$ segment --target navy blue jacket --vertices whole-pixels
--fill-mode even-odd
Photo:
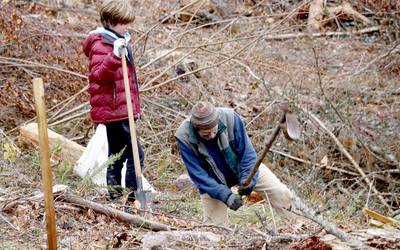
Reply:
[[[231,193],[230,187],[244,182],[250,172],[256,161],[256,153],[247,134],[245,127],[240,117],[237,113],[234,113],[234,139],[230,146],[237,157],[238,161],[238,174],[235,174],[226,162],[223,155],[218,148],[216,141],[220,133],[223,126],[219,126],[219,131],[215,139],[208,141],[200,138],[197,133],[196,133],[200,140],[206,145],[209,153],[212,157],[218,168],[223,174],[226,181],[226,185],[221,182],[209,168],[204,160],[198,157],[191,147],[189,147],[178,139],[178,145],[180,153],[188,171],[189,175],[199,190],[200,194],[207,193],[210,197],[226,202]],[[258,172],[253,179],[252,185],[255,185],[258,174]]]

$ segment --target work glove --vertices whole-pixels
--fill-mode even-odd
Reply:
[[[126,43],[125,39],[121,38],[118,38],[118,39],[114,41],[114,45],[113,50],[114,55],[115,55],[120,58],[121,56],[121,49],[126,47]]]
[[[243,204],[243,202],[240,196],[232,193],[228,198],[226,202],[226,205],[231,209],[235,211],[240,208]]]
[[[254,188],[255,184],[254,180],[252,180],[252,181],[247,187],[243,187],[243,185],[240,185],[238,189],[238,192],[240,196],[244,196],[243,195],[247,196],[251,194]]]

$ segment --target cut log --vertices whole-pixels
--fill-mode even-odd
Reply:
[[[85,149],[84,147],[49,129],[48,130],[49,145],[52,149],[55,147],[60,147],[60,150],[53,156],[57,159],[63,158],[63,160],[71,163],[75,163],[83,153]],[[27,145],[32,145],[37,146],[39,140],[37,123],[30,123],[20,128],[20,134],[19,139],[20,143]]]

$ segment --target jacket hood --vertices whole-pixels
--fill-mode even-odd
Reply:
[[[92,49],[92,44],[95,43],[95,42],[103,39],[102,35],[98,33],[92,33],[82,42],[82,46],[84,54],[88,57],[89,57],[91,49]]]
[[[131,37],[129,33],[125,33],[124,36],[120,36],[108,29],[106,29],[102,27],[98,27],[90,32],[88,37],[84,40],[82,44],[84,53],[88,58],[93,43],[97,41],[102,38],[103,42],[113,43],[116,39],[120,38],[124,38],[126,40],[126,44],[130,43]]]

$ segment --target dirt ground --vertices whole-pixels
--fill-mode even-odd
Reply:
[[[230,213],[232,225],[228,227],[211,227],[201,223],[202,211],[197,191],[193,188],[178,190],[173,181],[186,170],[177,151],[174,133],[197,100],[208,100],[217,105],[233,108],[244,118],[252,142],[257,152],[262,150],[280,115],[279,105],[288,101],[298,118],[302,129],[301,141],[288,142],[281,136],[264,161],[276,175],[312,208],[344,231],[349,232],[370,227],[370,222],[361,211],[365,207],[393,217],[399,212],[400,106],[400,19],[397,5],[388,0],[379,4],[368,1],[349,1],[355,9],[364,14],[372,23],[367,25],[345,14],[326,23],[319,38],[305,35],[307,20],[305,1],[233,1],[224,5],[224,15],[209,0],[183,9],[186,1],[154,1],[134,0],[137,18],[130,28],[139,73],[143,118],[137,130],[146,155],[145,175],[160,193],[155,199],[154,214],[139,215],[188,231],[214,233],[223,237],[218,241],[180,238],[169,242],[165,249],[260,249],[265,245],[270,249],[331,249],[318,241],[327,233],[320,226],[303,217],[292,223],[288,223],[271,214],[267,203],[248,202],[237,212]],[[18,141],[18,126],[35,119],[35,113],[31,83],[34,77],[44,78],[49,128],[86,147],[95,130],[88,114],[88,95],[85,90],[87,83],[87,61],[81,50],[80,43],[89,31],[100,25],[97,10],[100,1],[89,0],[49,1],[11,1],[0,2],[0,134],[2,150],[0,160],[0,249],[45,249],[44,206],[40,201],[28,199],[41,191],[41,176],[38,149],[20,145]],[[144,236],[149,231],[116,221],[112,217],[56,200],[57,230],[60,249],[77,249],[142,248]],[[104,191],[73,174],[73,164],[59,161],[53,165],[54,183],[68,185],[71,192],[93,201],[120,209],[124,208],[107,200]],[[271,240],[271,234],[303,236],[302,240]],[[395,247],[399,240],[394,238],[394,244],[374,246],[379,249]],[[356,30],[379,27],[371,32],[355,34]],[[372,182],[377,192],[365,183],[365,178]],[[298,35],[285,39],[278,38],[283,34]],[[327,1],[332,6],[342,1]],[[357,165],[366,176],[362,177]]]

